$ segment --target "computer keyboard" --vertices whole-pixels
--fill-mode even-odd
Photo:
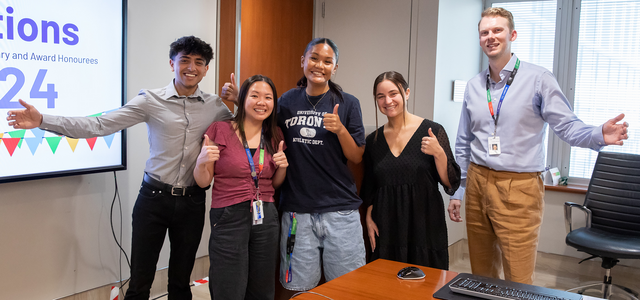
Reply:
[[[449,284],[449,289],[455,293],[463,294],[480,298],[492,300],[578,300],[583,299],[581,295],[540,287],[505,281],[497,279],[487,278],[468,274],[477,278],[460,277],[453,280]]]

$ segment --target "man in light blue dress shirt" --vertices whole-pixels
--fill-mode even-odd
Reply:
[[[145,89],[119,109],[97,117],[66,117],[40,114],[34,107],[20,99],[20,103],[27,109],[9,111],[7,119],[15,129],[29,129],[37,127],[74,138],[85,138],[108,135],[142,122],[147,123],[150,155],[146,163],[142,184],[132,214],[131,276],[124,300],[149,299],[151,286],[156,272],[156,264],[168,231],[171,250],[168,272],[168,299],[191,299],[190,278],[203,229],[205,213],[205,189],[196,185],[193,172],[201,147],[204,133],[212,122],[232,118],[231,112],[217,95],[203,92],[198,85],[207,73],[213,54],[211,46],[197,37],[185,36],[170,45],[169,64],[175,77],[166,87],[155,89]]]
[[[511,12],[501,8],[489,8],[482,13],[478,28],[481,48],[489,60],[489,67],[469,81],[466,88],[455,148],[456,159],[462,170],[462,182],[460,188],[451,198],[448,210],[452,221],[461,222],[460,212],[461,200],[465,195],[465,204],[469,250],[473,274],[498,278],[502,264],[506,280],[532,284],[540,225],[542,220],[544,189],[541,173],[545,167],[543,142],[547,123],[556,135],[571,145],[600,151],[605,145],[622,145],[622,140],[627,139],[627,123],[617,124],[624,118],[623,113],[600,126],[586,125],[576,117],[552,73],[541,67],[519,60],[516,55],[511,53],[511,44],[517,37]]]

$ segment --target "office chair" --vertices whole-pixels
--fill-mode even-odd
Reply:
[[[566,237],[566,244],[582,252],[586,252],[592,256],[580,262],[598,257],[602,258],[602,266],[605,270],[604,282],[571,289],[567,291],[581,294],[587,290],[596,288],[602,290],[602,298],[608,299],[613,294],[631,299],[638,300],[638,292],[612,283],[611,270],[620,259],[640,259],[640,155],[606,152],[600,152],[597,158],[593,172],[586,195],[584,205],[569,202],[565,202],[564,210],[565,216],[565,223],[568,233]],[[572,230],[572,208],[578,208],[586,214],[586,226]]]

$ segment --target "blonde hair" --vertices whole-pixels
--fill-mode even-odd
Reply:
[[[481,15],[481,19],[485,17],[502,17],[506,19],[507,19],[508,23],[509,30],[510,32],[514,30],[515,28],[513,16],[511,12],[501,7],[489,7],[483,11]],[[478,29],[480,24],[481,21],[478,24]]]

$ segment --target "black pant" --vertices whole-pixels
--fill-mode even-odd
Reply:
[[[264,299],[274,300],[275,289],[276,259],[278,254],[279,232],[278,213],[274,203],[264,202],[264,219],[262,225],[252,225],[252,213],[250,209],[250,201],[222,208],[212,208],[210,212],[211,232],[209,247],[209,255],[210,263],[209,276],[210,280],[209,285],[211,299],[217,300]]]
[[[164,242],[167,231],[170,239],[170,255],[168,273],[168,300],[188,300],[192,299],[190,287],[190,276],[194,265],[196,253],[200,242],[204,224],[205,210],[205,190],[203,189],[190,196],[172,196],[151,187],[143,182],[133,210],[131,261],[131,278],[125,298],[127,300],[149,299],[151,286],[155,275],[158,258]]]

